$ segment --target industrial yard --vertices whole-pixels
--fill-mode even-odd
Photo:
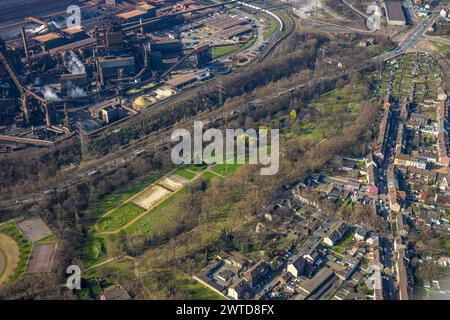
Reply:
[[[230,72],[234,68],[250,63],[270,50],[266,44],[284,27],[274,17],[258,7],[251,8],[233,1],[220,3],[195,1],[160,1],[79,1],[81,12],[81,25],[71,26],[66,12],[59,11],[60,7],[44,3],[38,17],[29,15],[25,12],[0,26],[0,152],[11,152],[30,147],[50,147],[79,134],[87,136],[96,134],[113,125],[124,121],[151,107],[203,82]],[[7,8],[8,2],[1,6]]]

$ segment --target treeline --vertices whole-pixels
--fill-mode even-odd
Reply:
[[[201,112],[208,111],[220,107],[219,102],[218,84],[216,80],[210,85],[203,87],[195,95],[175,104],[145,113],[128,122],[117,131],[106,134],[89,142],[88,152],[94,157],[107,154],[117,146],[126,145],[132,140],[170,126],[182,120],[196,115]],[[251,66],[238,73],[223,77],[219,80],[224,92],[223,98],[227,99],[248,93],[259,87],[296,73],[304,69],[311,67],[314,60],[315,51],[322,41],[317,40],[299,44],[295,42],[295,51],[288,50],[286,54],[278,55],[264,63]]]
[[[21,182],[25,182],[28,187],[35,181],[44,179],[48,181],[48,185],[52,185],[56,183],[61,169],[70,164],[79,162],[81,158],[81,151],[78,143],[74,140],[64,142],[56,148],[50,149],[33,149],[1,156],[0,161],[0,199],[5,199],[6,194],[10,197],[23,191],[19,186],[16,190],[15,185],[21,185]]]

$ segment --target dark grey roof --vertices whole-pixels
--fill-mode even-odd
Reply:
[[[387,2],[385,3],[388,19],[391,21],[406,21],[401,4],[400,2]]]

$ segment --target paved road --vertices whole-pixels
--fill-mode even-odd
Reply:
[[[425,35],[425,38],[428,40],[439,42],[445,44],[450,45],[450,39],[443,38],[438,36],[431,36]]]

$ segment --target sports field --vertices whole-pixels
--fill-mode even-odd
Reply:
[[[22,232],[29,241],[34,242],[41,240],[48,237],[52,235],[52,232],[42,219],[37,217],[30,219],[26,220],[19,223],[17,225]]]
[[[54,254],[56,250],[56,244],[39,244],[34,246],[27,266],[26,273],[33,273],[50,272],[51,270]]]
[[[0,286],[8,280],[14,273],[17,267],[20,257],[20,252],[18,247],[14,240],[4,234],[0,234]]]
[[[140,194],[134,198],[133,198],[132,202],[137,205],[147,210],[154,206],[157,203],[161,200],[168,196],[171,192],[171,191],[161,186],[157,185],[155,185]]]
[[[172,191],[175,191],[180,188],[189,183],[189,180],[186,179],[178,175],[172,174],[162,179],[157,183],[162,186],[164,186],[163,187]]]
[[[18,249],[19,255],[16,268],[15,267],[13,273],[8,280],[16,280],[25,271],[31,250],[31,245],[14,222],[10,222],[0,227],[0,234],[6,236],[12,240],[12,242],[8,241],[8,248],[15,245]],[[2,251],[6,253],[8,259],[8,252],[5,250]],[[7,260],[7,264],[9,265],[9,260]]]

